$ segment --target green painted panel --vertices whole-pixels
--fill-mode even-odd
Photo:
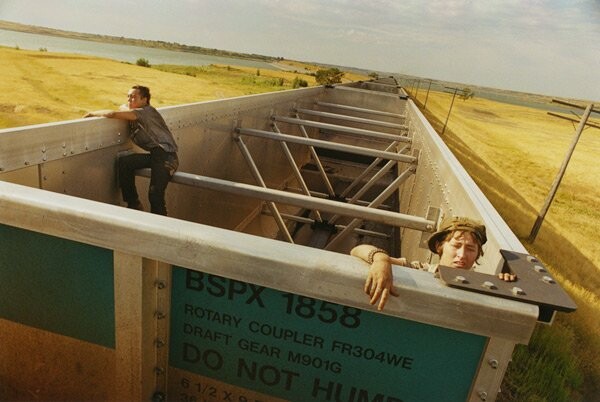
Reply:
[[[466,400],[487,341],[485,337],[383,315],[184,269],[175,267],[173,276],[171,323],[170,364],[189,373],[188,377],[178,379],[178,395],[185,400],[202,400],[208,391],[226,395],[231,391],[203,386],[199,378],[208,377],[230,384],[237,390],[245,389],[293,401],[376,401],[383,402],[444,400],[449,402]]]
[[[34,327],[112,348],[115,347],[113,252],[109,250],[0,224],[0,317]]]

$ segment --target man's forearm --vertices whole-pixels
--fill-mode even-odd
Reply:
[[[136,120],[137,118],[136,114],[131,111],[123,111],[105,110],[96,111],[87,113],[84,117],[99,117],[112,118],[124,120]]]
[[[388,257],[388,253],[384,250],[371,245],[366,244],[362,244],[355,247],[351,250],[350,255],[357,257],[370,264],[372,264],[375,259],[386,258]]]

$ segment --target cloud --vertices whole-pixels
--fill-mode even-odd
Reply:
[[[131,0],[49,0],[42,3],[34,0],[0,0],[0,18],[68,30],[169,41],[215,48],[366,68],[392,72],[403,70],[433,78],[452,76],[453,80],[468,83],[476,78],[479,84],[491,83],[495,86],[514,86],[518,81],[523,90],[544,85],[549,88],[555,87],[549,76],[572,72],[570,93],[586,93],[588,97],[600,98],[600,83],[592,76],[600,67],[600,45],[597,39],[600,35],[600,1],[596,0],[401,0],[372,0],[368,2],[356,0],[184,0],[173,2],[162,0],[147,0],[144,4]]]

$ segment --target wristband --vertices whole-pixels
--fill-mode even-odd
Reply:
[[[369,264],[373,264],[375,254],[379,253],[383,253],[387,256],[388,254],[386,250],[379,248],[374,248],[376,249],[372,249],[368,254],[367,259],[367,263]]]

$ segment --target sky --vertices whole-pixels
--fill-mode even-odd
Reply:
[[[0,20],[80,32],[164,41],[248,53],[253,53],[296,60],[354,67],[375,71],[413,75],[421,77],[562,97],[600,101],[600,0],[261,0],[0,0]]]

